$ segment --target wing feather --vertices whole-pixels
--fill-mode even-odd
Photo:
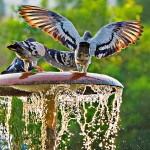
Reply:
[[[144,27],[140,25],[140,21],[124,21],[122,22],[117,22],[110,24],[107,25],[101,28],[98,32],[91,40],[91,46],[92,54],[100,58],[106,57],[122,50],[123,49],[124,49],[131,44],[135,44],[136,41],[139,40],[139,36],[141,36],[143,31],[142,28]]]
[[[79,44],[80,36],[74,26],[69,20],[62,16],[54,12],[35,6],[23,5],[19,12],[29,25],[35,28],[40,28],[46,33],[51,36],[52,36],[53,39],[60,42],[61,43],[65,46],[72,50],[76,50]]]

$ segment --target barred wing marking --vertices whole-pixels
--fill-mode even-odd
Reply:
[[[139,21],[124,21],[122,22],[118,22],[106,25],[100,29],[96,35],[91,39],[91,46],[92,54],[99,58],[101,58],[106,57],[122,50],[123,49],[124,49],[130,44],[135,44],[135,41],[139,40],[139,36],[141,36],[143,26],[141,26]]]
[[[62,51],[51,49],[46,48],[46,55],[44,57],[46,61],[52,65],[52,66],[57,68],[61,70],[62,71],[64,71],[77,70],[74,57],[74,53],[63,51]]]
[[[53,37],[54,40],[58,41],[64,45],[65,46],[72,50],[76,50],[79,44],[80,35],[78,33],[74,26],[69,20],[62,16],[54,12],[50,11],[49,10],[34,6],[23,5],[19,12],[29,25],[30,25],[35,28],[40,28],[49,35]]]
[[[51,58],[49,59],[53,60],[62,65],[64,65],[64,67],[68,65],[75,65],[74,54],[74,53],[63,51],[56,50],[52,49],[47,49],[47,55],[46,53],[45,58]]]

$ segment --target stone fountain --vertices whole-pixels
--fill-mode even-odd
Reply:
[[[0,139],[0,147],[7,149],[40,149],[44,150],[65,149],[73,149],[75,150],[84,149],[88,150],[93,149],[115,149],[115,137],[117,136],[119,115],[122,98],[123,85],[115,79],[106,75],[90,73],[62,72],[51,72],[35,73],[29,72],[31,73],[17,73],[0,75],[0,94],[1,98],[0,101],[1,105],[0,118],[0,130],[1,134]]]

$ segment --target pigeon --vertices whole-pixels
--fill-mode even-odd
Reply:
[[[75,61],[78,71],[82,71],[82,72],[86,73],[89,65],[91,62],[91,57],[94,56],[98,58],[104,58],[111,55],[124,49],[131,44],[135,44],[136,41],[139,40],[139,36],[141,36],[143,31],[143,26],[142,26],[140,21],[129,20],[125,21],[111,23],[104,26],[96,33],[94,37],[92,37],[92,35],[90,31],[85,31],[84,35],[81,37],[71,21],[57,13],[37,6],[23,5],[19,12],[21,15],[31,27],[37,28],[41,28],[41,29],[55,40],[59,42],[71,50],[75,52]]]
[[[18,57],[15,57],[14,59],[8,68],[2,72],[0,73],[3,74],[17,73],[20,72],[25,72],[24,68],[24,64],[23,60]],[[29,64],[29,68],[28,69],[29,71],[33,69],[34,69],[34,68],[30,62]]]
[[[25,45],[24,46],[16,45],[16,43],[10,46],[8,46],[8,48],[12,48],[16,50],[14,51],[30,51],[28,52],[32,51],[33,48],[32,49],[31,44],[33,47],[35,42],[37,46],[36,46],[34,50],[36,51],[40,50],[40,48],[44,49],[45,53],[43,57],[46,61],[54,67],[55,67],[61,71],[77,71],[76,64],[75,66],[75,61],[74,52],[70,52],[64,51],[59,50],[51,49],[42,44],[38,42],[34,39],[30,37],[28,39],[22,42],[18,42]],[[3,75],[5,73],[20,72],[24,72],[25,70],[24,64],[23,60],[18,57],[16,57],[9,67],[3,72],[2,71]],[[32,63],[29,63],[29,67],[28,69],[29,71],[33,69]],[[34,43],[32,42],[34,41]],[[38,46],[39,44],[39,48]]]
[[[21,42],[15,41],[15,44],[13,44],[6,47],[8,48],[16,53],[17,57],[18,57],[23,60],[24,64],[25,71],[28,72],[29,64],[30,62],[34,68],[35,68],[40,72],[41,72],[44,70],[38,66],[37,67],[37,62],[41,57],[45,55],[45,50],[44,46],[40,43],[36,42],[37,41],[33,38],[31,37],[27,39],[26,40]]]
[[[45,46],[46,52],[45,57],[44,55],[45,60],[49,63],[54,67],[55,67],[61,71],[77,71],[77,68],[75,62],[75,56],[74,52],[70,52],[58,50],[50,49]]]

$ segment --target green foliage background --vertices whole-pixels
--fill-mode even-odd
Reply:
[[[123,98],[123,102],[121,107],[120,126],[121,130],[119,131],[117,140],[116,142],[118,150],[145,150],[150,149],[150,81],[150,58],[150,49],[149,45],[150,39],[150,27],[148,13],[149,11],[147,7],[150,1],[146,0],[142,1],[143,0],[120,0],[117,6],[109,7],[105,0],[73,0],[75,1],[65,0],[62,4],[62,0],[57,0],[57,7],[52,10],[61,14],[71,20],[82,36],[85,30],[90,30],[93,35],[104,25],[115,21],[130,20],[141,20],[144,27],[144,31],[142,36],[139,41],[135,45],[131,45],[127,48],[119,53],[109,57],[105,59],[98,59],[93,57],[92,62],[90,66],[88,71],[96,73],[106,74],[115,78],[119,80],[124,86]],[[15,56],[16,55],[5,47],[10,44],[15,40],[22,41],[31,36],[37,39],[36,40],[50,48],[58,49],[63,50],[68,50],[67,48],[63,47],[60,43],[56,42],[50,37],[44,33],[39,29],[34,29],[27,25],[21,17],[16,18],[18,19],[12,17],[8,18],[2,18],[0,22],[0,71],[2,71],[11,63]],[[39,65],[46,71],[59,71],[54,68],[44,61],[44,59],[39,60]],[[43,0],[41,4],[46,8],[48,0]],[[17,13],[16,9],[13,10]]]

